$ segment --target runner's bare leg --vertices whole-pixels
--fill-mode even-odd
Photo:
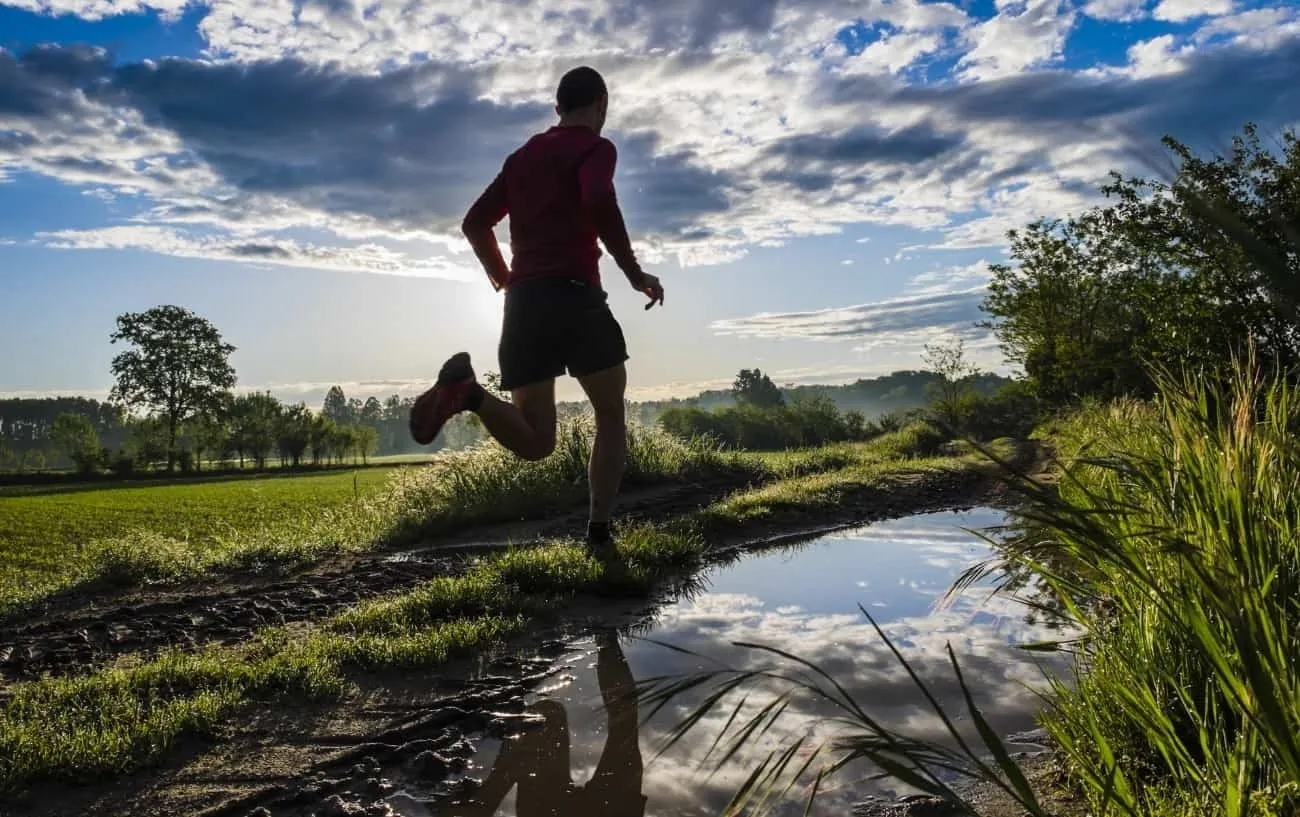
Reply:
[[[554,380],[551,379],[512,390],[512,403],[507,403],[488,393],[476,413],[494,439],[521,458],[534,461],[544,459],[554,451],[556,440],[556,414]]]
[[[579,382],[591,402],[595,415],[596,433],[589,463],[590,507],[590,521],[594,523],[608,523],[618,494],[626,464],[627,449],[625,409],[626,369],[623,363],[609,369],[579,378]]]

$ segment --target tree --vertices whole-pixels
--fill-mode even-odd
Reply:
[[[277,430],[277,441],[282,466],[288,461],[293,467],[300,466],[302,457],[310,443],[313,419],[311,413],[303,403],[283,408],[278,419]]]
[[[347,398],[341,387],[335,385],[330,388],[324,400],[321,413],[336,424],[346,424],[352,421],[351,412]]]
[[[935,388],[942,400],[955,400],[968,388],[963,384],[979,374],[979,369],[965,360],[964,340],[959,337],[950,337],[937,341],[933,341],[924,347],[923,359],[929,370],[938,375],[940,379]]]
[[[166,423],[159,418],[151,417],[133,418],[128,424],[129,432],[128,444],[134,459],[144,466],[151,466],[166,459],[168,455]]]
[[[230,429],[227,418],[229,411],[228,407],[215,415],[205,415],[193,418],[186,425],[185,432],[190,448],[193,453],[196,470],[201,470],[204,458],[220,459],[230,442]]]
[[[373,426],[359,424],[353,427],[354,452],[361,458],[362,464],[367,464],[369,456],[375,453],[378,441],[378,432]]]
[[[732,392],[737,402],[759,408],[774,408],[784,405],[784,398],[780,390],[766,374],[756,368],[752,370],[743,369],[739,372],[733,384]]]
[[[101,446],[99,436],[92,422],[82,414],[64,413],[56,418],[51,430],[51,436],[61,452],[71,460],[81,473],[92,473],[99,467],[101,460]]]
[[[1253,126],[1247,126],[1226,155],[1202,158],[1172,137],[1164,141],[1178,165],[1171,181],[1126,178],[1116,173],[1102,191],[1112,202],[1067,220],[1043,220],[1009,233],[1014,266],[993,265],[989,293],[982,305],[1009,361],[1022,365],[1038,399],[1052,406],[1082,397],[1149,396],[1154,390],[1149,364],[1211,377],[1226,371],[1249,344],[1264,368],[1300,372],[1300,222],[1300,137],[1288,131],[1273,152],[1264,148]]]
[[[235,372],[228,359],[235,347],[224,342],[215,326],[197,314],[178,306],[164,305],[139,313],[124,313],[117,318],[117,330],[109,337],[113,343],[124,342],[134,347],[117,355],[111,364],[116,382],[110,397],[121,405],[148,408],[161,414],[167,424],[167,459],[169,472],[174,468],[178,428],[182,422],[195,415],[218,410],[226,394],[236,384]]]
[[[236,398],[231,405],[230,414],[232,443],[243,467],[246,456],[252,458],[257,469],[265,467],[267,459],[277,442],[276,432],[282,407],[279,401],[269,393],[252,393]]]
[[[330,447],[334,437],[334,430],[337,424],[330,418],[323,413],[312,417],[309,438],[309,445],[313,464],[320,464],[329,460]]]

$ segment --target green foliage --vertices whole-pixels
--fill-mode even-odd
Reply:
[[[209,321],[182,307],[165,305],[139,313],[125,313],[117,317],[117,330],[109,337],[113,343],[124,342],[131,347],[117,355],[111,363],[115,382],[111,398],[123,405],[156,411],[165,419],[168,431],[167,444],[169,470],[174,459],[176,441],[181,423],[196,415],[216,412],[221,408],[227,393],[235,384],[235,373],[228,360],[235,347],[224,342],[219,332]]]
[[[1260,381],[1252,366],[1239,372],[1229,394],[1221,396],[1206,386],[1157,376],[1163,397],[1151,408],[1130,405],[1092,411],[1067,424],[1062,445],[1067,467],[1058,498],[1045,496],[1030,516],[1036,536],[1047,535],[1060,553],[1048,562],[1040,549],[1025,547],[1012,551],[1015,561],[1044,580],[1086,636],[1086,673],[1059,685],[1045,722],[1085,784],[1098,814],[1164,814],[1190,804],[1221,814],[1290,814],[1290,808],[1255,801],[1300,787],[1300,614],[1295,604],[1300,582],[1300,448],[1290,430],[1300,407],[1283,380]],[[1109,780],[1119,789],[1108,798],[1104,790]]]
[[[257,468],[263,468],[276,443],[282,409],[280,402],[268,392],[241,395],[232,401],[229,412],[230,430],[229,444],[238,457],[241,468],[248,457]]]
[[[1155,386],[1146,363],[1167,367],[1183,366],[1224,377],[1246,342],[1252,344],[1264,366],[1286,372],[1300,363],[1300,329],[1296,308],[1300,301],[1297,221],[1300,209],[1300,141],[1293,132],[1286,133],[1276,154],[1263,147],[1253,127],[1247,127],[1227,155],[1202,160],[1173,138],[1164,141],[1180,164],[1172,182],[1115,176],[1104,192],[1115,201],[1068,220],[1042,220],[1009,234],[1015,266],[995,265],[984,306],[1009,361],[1023,366],[1039,397],[1054,406],[1084,397],[1150,396]]]

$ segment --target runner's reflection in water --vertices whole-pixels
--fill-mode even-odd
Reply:
[[[492,817],[512,787],[517,786],[516,817],[643,817],[647,800],[641,793],[643,769],[638,733],[638,715],[634,679],[614,630],[598,632],[597,676],[609,723],[605,745],[592,778],[582,786],[573,784],[570,765],[570,735],[565,707],[555,700],[541,700],[530,708],[545,721],[541,726],[531,728],[522,735],[505,742],[489,776],[468,799],[452,807],[448,813],[460,817]]]

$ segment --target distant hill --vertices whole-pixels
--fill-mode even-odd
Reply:
[[[883,415],[924,407],[930,400],[930,386],[939,383],[940,377],[931,371],[901,370],[880,377],[865,379],[842,385],[807,385],[781,389],[787,402],[819,396],[826,396],[842,411],[859,411],[869,420]],[[730,390],[711,390],[689,398],[634,403],[639,417],[643,423],[653,422],[665,410],[672,407],[696,407],[707,410],[733,405],[735,401]],[[989,395],[1012,380],[992,373],[976,375],[970,381],[978,393]]]

